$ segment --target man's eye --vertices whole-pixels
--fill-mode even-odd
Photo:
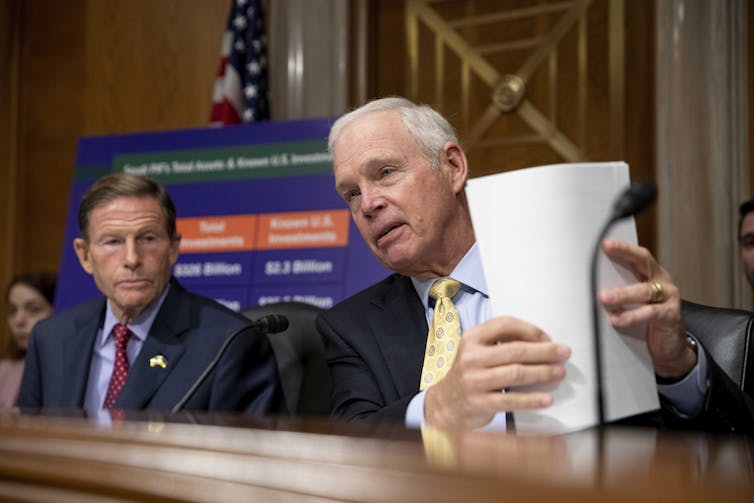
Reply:
[[[384,178],[384,176],[388,176],[394,172],[395,172],[395,168],[391,167],[386,167],[381,170],[381,174]]]
[[[348,191],[344,194],[344,198],[346,202],[350,202],[361,193],[357,190],[350,190],[352,191]]]

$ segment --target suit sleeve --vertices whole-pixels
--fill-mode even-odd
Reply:
[[[37,343],[37,327],[35,327],[30,335],[23,375],[16,403],[18,407],[25,408],[40,408],[42,405],[42,391],[40,370],[39,355]]]
[[[676,427],[718,432],[754,433],[754,400],[735,383],[716,363],[709,352],[706,352],[707,364],[707,392],[702,410],[697,416],[687,419],[682,419],[672,413],[672,408],[668,403],[663,402],[663,410],[666,422],[670,425]]]
[[[317,320],[317,328],[323,339],[326,357],[331,376],[332,387],[331,391],[332,417],[350,421],[364,419],[380,421],[404,422],[407,405],[413,396],[404,397],[389,403],[385,400],[378,381],[373,372],[362,356],[355,351],[324,317],[320,316]]]
[[[288,412],[275,358],[269,341],[264,334],[258,334],[251,327],[235,338],[218,364],[213,381],[208,411],[240,411],[253,415],[278,414]]]

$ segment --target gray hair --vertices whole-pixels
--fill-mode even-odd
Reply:
[[[121,197],[152,197],[159,203],[164,219],[165,227],[168,235],[171,240],[179,239],[176,226],[176,211],[173,202],[164,187],[146,176],[127,173],[112,173],[102,177],[89,187],[83,196],[79,208],[78,221],[81,237],[89,241],[89,226],[91,214],[95,208],[105,205]]]
[[[328,140],[328,149],[331,155],[344,129],[353,122],[371,113],[387,111],[393,111],[397,112],[408,131],[421,149],[426,159],[434,166],[438,166],[442,147],[449,141],[459,143],[456,132],[451,124],[440,114],[428,105],[415,103],[402,97],[387,97],[371,101],[341,117],[332,125]]]

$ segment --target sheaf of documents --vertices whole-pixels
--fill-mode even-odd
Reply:
[[[494,315],[511,315],[538,325],[554,340],[568,344],[572,350],[572,357],[566,365],[566,379],[557,385],[540,386],[554,394],[554,403],[550,408],[534,411],[515,411],[516,432],[554,434],[587,428],[598,424],[593,335],[589,281],[592,250],[599,233],[610,213],[614,199],[629,185],[629,166],[622,162],[604,163],[572,163],[531,168],[470,179],[466,190]],[[602,338],[604,398],[606,419],[610,421],[659,408],[653,368],[642,334],[618,333],[610,324],[600,305]],[[604,290],[637,281],[630,272],[612,263],[600,251],[598,288]],[[630,218],[615,225],[607,237],[637,243],[634,219]]]

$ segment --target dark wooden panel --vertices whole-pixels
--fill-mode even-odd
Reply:
[[[4,292],[12,271],[16,192],[15,181],[17,166],[17,140],[17,118],[16,107],[17,103],[18,35],[16,30],[20,5],[17,0],[0,2],[0,61],[5,63],[0,73],[0,239],[5,245],[0,247],[0,292]],[[4,308],[0,314],[0,358],[7,357],[10,343],[9,333],[7,327]]]
[[[588,74],[586,98],[586,122],[582,133],[578,121],[577,95],[578,73],[578,27],[572,28],[562,40],[556,53],[557,79],[558,85],[553,93],[549,86],[546,62],[537,69],[527,85],[526,97],[540,110],[548,111],[554,106],[557,126],[573,141],[583,140],[583,148],[590,160],[618,160],[611,140],[612,130],[622,127],[623,158],[630,164],[633,179],[655,179],[654,96],[654,2],[650,0],[625,2],[624,117],[613,119],[608,98],[610,54],[609,0],[595,0],[589,8],[585,25],[587,37],[586,51]],[[443,93],[438,102],[434,76],[436,54],[433,33],[419,24],[420,69],[417,99],[438,106],[457,128],[463,142],[469,132],[468,117],[478,117],[490,103],[491,89],[472,73],[468,108],[461,103],[460,59],[448,49],[444,49]],[[403,16],[404,2],[374,1],[378,6],[376,96],[393,94],[408,95],[411,86],[407,80],[408,52]],[[510,145],[475,148],[468,151],[473,176],[530,166],[564,161],[556,152],[538,140]],[[458,27],[457,32],[472,46],[487,46],[523,38],[545,37],[563,14],[555,11],[527,19],[517,18],[472,26]],[[529,2],[518,0],[459,0],[430,3],[432,7],[448,22],[467,17],[538,6],[559,5],[556,1]],[[506,138],[531,132],[531,128],[514,113],[496,120],[486,137]],[[531,47],[485,56],[501,74],[515,71],[531,52]],[[638,218],[639,242],[654,252],[656,245],[656,216],[653,209]]]
[[[626,3],[625,17],[626,21],[626,80],[625,84],[626,100],[625,129],[625,143],[626,161],[630,164],[633,180],[656,180],[655,115],[655,35],[655,0],[633,0]],[[655,253],[657,241],[656,230],[656,204],[637,218],[637,231],[640,243]]]
[[[19,108],[19,164],[16,188],[15,272],[37,269],[56,270],[58,266],[77,138],[82,134],[84,97],[82,85],[84,72],[83,47],[85,43],[84,24],[86,13],[86,0],[74,0],[63,3],[47,0],[34,0],[23,3],[20,32],[21,36],[21,62]]]
[[[212,85],[219,66],[221,39],[228,12],[228,2],[209,0],[187,2],[180,0],[159,1],[139,0],[121,3],[114,10],[111,3],[89,0],[88,5],[86,32],[86,64],[85,93],[86,134],[104,134],[207,126],[211,107]]]
[[[50,0],[24,1],[20,24],[22,65],[20,78],[19,175],[15,185],[17,219],[13,242],[15,259],[9,266],[15,271],[34,269],[57,269],[63,244],[64,224],[75,158],[76,141],[82,136],[207,126],[211,105],[212,86],[219,65],[221,40],[227,15],[228,3],[215,0],[198,0],[190,2],[175,0],[157,2],[142,0],[114,4],[95,0],[73,0],[61,3]]]
[[[373,0],[377,5],[378,18],[376,39],[377,49],[375,74],[376,82],[375,94],[369,98],[376,98],[391,95],[405,95],[407,90],[406,75],[406,48],[404,10],[404,0]]]

